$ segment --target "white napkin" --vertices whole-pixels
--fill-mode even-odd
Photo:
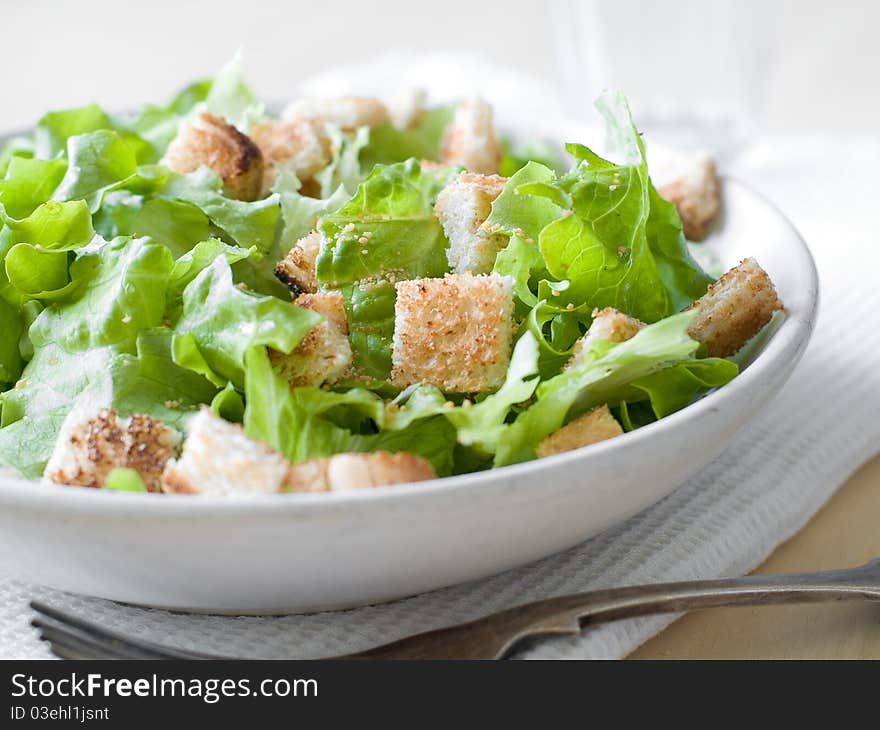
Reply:
[[[34,658],[50,656],[29,625],[28,599],[39,598],[78,612],[112,628],[172,645],[233,655],[272,658],[312,657],[359,650],[412,633],[467,620],[517,603],[599,587],[741,574],[759,565],[776,546],[796,532],[864,461],[880,449],[880,290],[876,285],[880,264],[874,182],[880,162],[880,140],[872,138],[817,138],[771,139],[756,145],[734,172],[774,200],[789,215],[811,246],[820,271],[822,298],[819,321],[812,343],[789,382],[763,413],[720,457],[663,501],[625,523],[569,551],[494,577],[389,604],[340,612],[274,618],[191,616],[118,605],[105,601],[74,596],[9,580],[0,580],[0,658]],[[674,619],[667,616],[621,621],[586,630],[579,637],[548,640],[519,655],[525,658],[622,658]]]

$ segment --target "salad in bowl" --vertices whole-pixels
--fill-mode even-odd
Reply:
[[[490,105],[478,98],[432,108],[419,92],[384,101],[371,98],[295,99],[276,117],[257,101],[233,63],[211,81],[192,84],[164,106],[148,105],[133,115],[113,115],[95,105],[47,113],[30,133],[7,141],[0,163],[0,468],[54,484],[162,494],[238,495],[340,491],[413,482],[492,469],[590,446],[660,420],[736,377],[748,346],[785,313],[773,284],[757,260],[748,257],[729,271],[707,272],[694,257],[721,212],[720,186],[711,161],[692,158],[654,187],[644,146],[622,94],[608,93],[596,102],[608,128],[606,157],[581,144],[518,147],[497,132]]]

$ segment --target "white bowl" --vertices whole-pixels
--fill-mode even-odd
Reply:
[[[67,591],[157,607],[223,613],[281,613],[347,607],[383,601],[490,575],[571,547],[660,500],[717,455],[782,386],[804,350],[817,314],[818,279],[810,253],[797,232],[771,204],[737,180],[723,181],[725,216],[717,232],[701,246],[726,269],[753,255],[773,279],[789,314],[756,359],[732,382],[676,414],[624,436],[555,457],[476,474],[357,492],[232,498],[160,496],[43,485],[12,478],[0,478],[0,572]]]

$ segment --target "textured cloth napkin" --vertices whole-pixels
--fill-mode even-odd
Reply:
[[[566,552],[490,578],[392,603],[347,611],[284,617],[226,617],[178,615],[76,596],[0,578],[0,658],[38,658],[51,656],[29,625],[27,602],[35,597],[75,611],[109,627],[172,645],[232,655],[272,658],[309,657],[356,651],[416,632],[468,620],[522,602],[600,587],[743,574],[761,563],[777,545],[799,530],[855,469],[880,449],[880,288],[876,286],[880,265],[874,171],[880,167],[880,140],[873,138],[801,138],[759,141],[733,171],[775,201],[794,222],[811,246],[820,272],[822,297],[818,326],[806,354],[786,386],[720,457],[664,500],[621,525]],[[674,620],[663,616],[621,621],[585,630],[579,637],[547,640],[519,655],[524,658],[617,658],[625,655]]]

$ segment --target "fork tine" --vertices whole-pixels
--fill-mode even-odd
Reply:
[[[98,636],[91,636],[79,630],[49,619],[37,618],[31,621],[31,625],[38,629],[44,638],[50,641],[55,642],[76,644],[78,648],[83,649],[87,646],[90,647],[90,651],[100,653],[102,658],[115,659],[160,659],[164,657],[152,652],[148,652],[130,644],[124,643]]]
[[[93,644],[110,653],[116,654],[125,653],[127,658],[152,659],[183,659],[187,660],[228,659],[234,658],[195,652],[164,646],[150,641],[124,635],[38,601],[32,601],[29,607],[53,621],[55,630],[59,631],[61,626],[69,634],[75,631],[80,640],[87,639]],[[137,653],[140,656],[130,656]]]
[[[62,626],[36,619],[30,623],[40,631],[40,638],[48,643],[53,653],[62,658],[69,659],[120,659],[141,658],[143,657],[133,657],[111,646],[99,643],[68,630]]]

